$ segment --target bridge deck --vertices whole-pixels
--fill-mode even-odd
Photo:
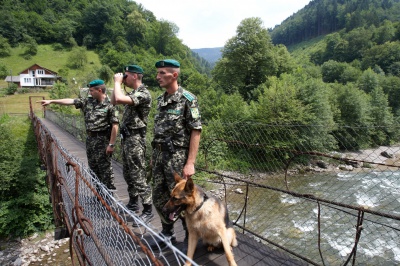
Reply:
[[[272,249],[271,248],[256,241],[247,235],[237,232],[238,246],[233,249],[235,259],[238,265],[246,266],[257,265],[271,265],[275,266],[280,265],[309,265],[306,263],[289,257],[286,253]],[[46,119],[40,119],[43,123],[60,142],[63,147],[82,162],[87,165],[86,153],[84,144],[55,124]],[[218,250],[214,252],[208,252],[204,246],[199,244],[195,252],[194,261],[201,265],[208,265],[212,266],[223,265],[228,265],[224,254],[223,250]],[[113,164],[115,177],[115,184],[117,188],[117,193],[116,197],[125,204],[128,202],[128,198],[127,187],[122,174],[122,166],[114,160]],[[175,226],[175,230],[177,235],[178,247],[179,249],[182,245],[184,233],[181,223],[178,221]],[[156,211],[154,210],[156,217],[152,220],[152,225],[157,228],[161,228],[161,223]],[[172,255],[170,261],[175,261]]]

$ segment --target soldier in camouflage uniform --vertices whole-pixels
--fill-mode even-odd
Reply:
[[[103,80],[93,80],[88,84],[89,90],[89,96],[86,98],[46,100],[39,101],[44,106],[51,104],[70,105],[75,105],[75,108],[80,109],[83,111],[87,134],[86,145],[86,150],[89,167],[96,175],[100,181],[110,190],[115,190],[113,169],[112,168],[111,156],[113,152],[117,134],[119,121],[118,117],[118,113],[115,108],[111,103],[106,93],[106,87]]]
[[[160,216],[163,229],[162,234],[166,237],[170,238],[171,242],[176,242],[173,226],[175,221],[171,221],[162,211],[163,207],[170,198],[170,194],[175,185],[174,177],[173,173],[176,172],[186,179],[194,174],[195,170],[194,166],[199,146],[202,124],[196,96],[178,85],[178,79],[180,71],[180,63],[172,59],[157,61],[155,65],[157,69],[157,80],[161,87],[165,88],[166,92],[157,98],[157,111],[155,116],[154,137],[152,144],[153,148],[152,161],[153,183],[153,202]],[[183,253],[186,253],[187,245],[187,228],[182,217],[183,226],[186,231]],[[157,238],[157,243],[151,243],[152,247],[158,246],[164,247],[165,243]]]
[[[129,65],[125,67],[125,75],[118,73],[114,75],[115,87],[111,97],[113,104],[123,104],[125,109],[123,115],[120,129],[121,135],[121,139],[123,167],[123,176],[128,186],[129,202],[126,207],[135,212],[139,212],[139,195],[142,201],[143,207],[142,213],[139,217],[146,223],[150,221],[154,216],[152,212],[152,193],[151,186],[147,184],[146,175],[146,164],[145,160],[146,144],[146,133],[148,118],[152,101],[151,96],[146,86],[142,83],[143,73],[143,69],[137,65]],[[121,83],[133,89],[131,92],[126,95],[122,92]],[[134,227],[139,226],[135,222]]]

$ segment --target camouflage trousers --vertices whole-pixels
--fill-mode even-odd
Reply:
[[[178,148],[173,154],[168,151],[160,151],[156,149],[153,150],[152,158],[153,166],[152,164],[153,184],[153,202],[156,209],[161,219],[162,223],[170,224],[176,222],[170,220],[162,211],[163,206],[165,205],[170,198],[170,194],[174,187],[175,187],[174,172],[178,173],[180,175],[182,174],[183,168],[187,160],[188,152],[188,148]]]
[[[123,175],[126,182],[128,186],[128,193],[130,198],[133,198],[139,195],[141,198],[143,204],[152,204],[152,193],[151,186],[147,183],[146,174],[146,159],[145,161],[146,143],[145,139],[139,134],[131,134],[131,136],[124,137],[121,141],[122,156],[123,168]]]
[[[114,175],[112,166],[111,157],[106,154],[107,145],[109,144],[109,136],[100,136],[92,137],[88,136],[86,140],[86,149],[88,164],[90,168],[96,175],[101,183],[102,183],[109,189],[115,189],[114,180]]]

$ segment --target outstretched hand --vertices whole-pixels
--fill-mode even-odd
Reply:
[[[50,100],[39,100],[41,101],[36,101],[36,103],[41,103],[42,106],[46,106],[52,103],[51,102]]]

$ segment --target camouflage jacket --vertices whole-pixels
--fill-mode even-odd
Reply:
[[[147,127],[148,120],[148,116],[151,108],[151,104],[152,100],[151,95],[146,86],[142,84],[142,85],[132,92],[128,93],[128,96],[132,99],[133,105],[125,105],[125,107],[122,119],[122,126],[126,126],[129,130],[143,128]]]
[[[202,130],[201,117],[196,96],[179,86],[179,87],[176,93],[172,95],[168,95],[166,92],[157,98],[157,112],[155,116],[154,135],[154,143],[163,143],[166,138],[171,137],[174,145],[182,147],[189,147],[191,129]]]
[[[86,130],[91,131],[100,131],[111,130],[111,125],[114,123],[119,123],[118,113],[115,108],[111,103],[108,97],[100,104],[97,100],[90,96],[86,98],[80,98],[74,99],[74,104],[76,109],[80,109],[83,111],[86,128]]]

